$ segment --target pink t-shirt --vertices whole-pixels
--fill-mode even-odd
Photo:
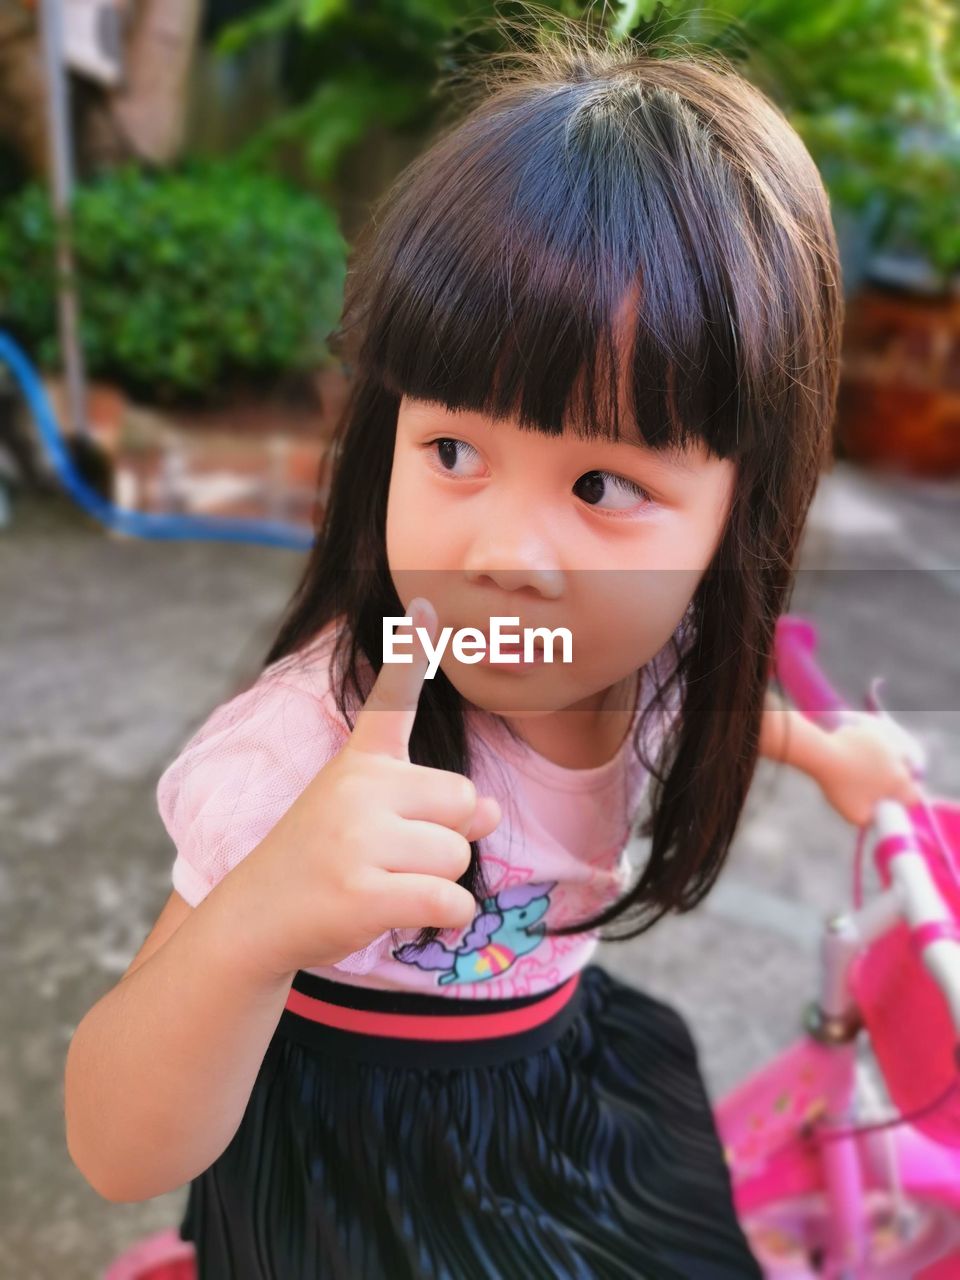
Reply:
[[[669,643],[644,670],[631,727],[614,758],[595,768],[573,769],[558,765],[513,738],[496,718],[468,704],[466,721],[472,760],[471,775],[480,793],[496,796],[503,814],[500,825],[479,843],[490,896],[480,903],[470,927],[444,931],[419,955],[406,946],[420,933],[417,928],[388,931],[334,965],[307,970],[333,980],[381,988],[496,999],[532,994],[554,987],[587,963],[600,941],[596,930],[559,937],[544,937],[538,927],[582,920],[622,895],[636,873],[624,852],[648,776],[632,746],[635,727],[652,690],[650,666],[663,681],[675,662]],[[216,708],[161,775],[157,787],[157,808],[176,849],[172,886],[194,906],[264,838],[313,777],[342,748],[350,730],[337,710],[328,675],[333,630],[329,626],[305,652],[279,660],[264,670],[253,684]],[[666,725],[658,719],[654,740],[645,740],[656,752]],[[679,703],[675,695],[666,714],[669,720]]]

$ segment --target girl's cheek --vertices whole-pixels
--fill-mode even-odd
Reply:
[[[410,477],[398,456],[394,462],[388,494],[386,521],[386,547],[388,566],[392,569],[396,567],[415,568],[418,557],[417,536],[417,503],[411,491]]]
[[[438,538],[436,523],[416,475],[412,476],[395,462],[388,497],[385,527],[385,535],[387,566],[398,598],[404,603],[421,594],[432,601],[442,619],[447,611],[445,594],[449,587],[450,574],[441,571],[450,567],[440,559],[445,545],[444,538]]]

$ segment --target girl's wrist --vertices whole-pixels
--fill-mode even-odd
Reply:
[[[799,711],[788,707],[772,694],[767,699],[760,739],[760,754],[780,763],[785,763],[806,773],[821,783],[836,771],[842,758],[840,745],[831,732],[822,728]]]
[[[254,992],[261,992],[268,997],[278,989],[291,984],[296,970],[278,974],[264,959],[257,944],[258,918],[262,923],[262,914],[256,901],[252,902],[244,881],[245,864],[241,863],[217,884],[196,910],[205,912],[210,952],[221,971],[240,981]]]

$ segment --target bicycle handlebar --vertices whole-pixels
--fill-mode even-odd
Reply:
[[[960,942],[954,937],[956,922],[950,907],[944,900],[930,872],[927,855],[917,837],[915,827],[907,809],[896,801],[884,799],[878,803],[874,821],[878,837],[874,849],[875,861],[886,864],[892,882],[899,894],[903,916],[925,965],[940,987],[949,1006],[955,1028],[960,1036]]]
[[[955,1028],[960,1036],[960,941],[950,935],[957,926],[951,909],[942,897],[928,866],[929,855],[917,834],[917,829],[909,809],[891,798],[879,801],[872,822],[877,836],[873,851],[876,863],[885,864],[900,897],[902,912],[925,964],[947,1000]],[[802,713],[828,727],[838,726],[850,708],[819,667],[814,656],[818,635],[813,622],[786,614],[778,620],[775,635],[775,669],[786,690]]]
[[[775,668],[784,686],[800,710],[809,717],[831,728],[836,727],[849,707],[847,703],[833,687],[814,658],[817,642],[817,630],[812,622],[793,615],[784,615],[777,621],[775,637]]]

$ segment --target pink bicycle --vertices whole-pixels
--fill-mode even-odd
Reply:
[[[715,1112],[734,1184],[736,1209],[767,1277],[788,1280],[958,1280],[960,1276],[960,805],[925,799],[908,809],[893,801],[879,802],[871,825],[860,832],[854,874],[853,910],[827,919],[822,940],[820,991],[807,1013],[803,1037],[721,1100]],[[831,728],[851,713],[815,664],[816,630],[811,622],[787,615],[778,622],[775,665],[784,689],[802,711]],[[868,845],[879,886],[864,900],[864,844]],[[874,684],[866,699],[867,709],[899,729],[879,704]],[[912,738],[915,773],[922,774],[922,749]],[[876,1082],[877,1067],[891,1102],[884,1104]],[[878,1122],[877,1104],[895,1112]]]
[[[738,1212],[755,1254],[771,1280],[960,1280],[960,805],[927,800],[909,810],[889,800],[879,804],[871,827],[861,830],[854,870],[854,910],[829,919],[824,929],[820,991],[807,1016],[804,1036],[720,1101],[715,1113],[732,1175]],[[815,664],[816,628],[806,620],[788,614],[778,622],[774,662],[781,683],[798,707],[830,728],[851,714]],[[110,1265],[104,1280],[194,1280],[193,1246],[170,1227],[139,1242]],[[868,1047],[897,1114],[877,1122],[878,1089],[866,1060]],[[871,853],[881,886],[864,902],[863,850],[872,835]],[[872,687],[866,709],[889,719]],[[922,766],[922,749],[911,739],[916,766]]]

